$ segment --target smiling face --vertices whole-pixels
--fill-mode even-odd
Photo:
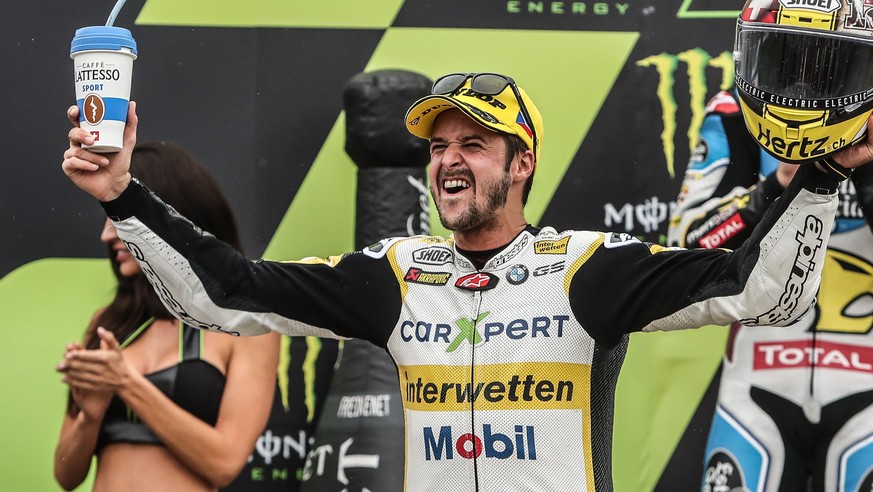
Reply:
[[[496,229],[502,225],[508,196],[513,180],[507,165],[506,143],[501,135],[478,124],[458,110],[448,110],[439,115],[435,122],[431,138],[429,175],[431,191],[442,223],[447,229],[457,232],[463,232],[475,229]]]
[[[130,252],[119,238],[116,229],[108,217],[104,224],[103,230],[100,236],[100,240],[110,248],[111,259],[118,263],[120,274],[124,277],[132,277],[141,272],[140,267]]]

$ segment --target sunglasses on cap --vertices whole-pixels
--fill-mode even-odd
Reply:
[[[443,95],[450,94],[462,87],[467,80],[471,79],[470,90],[483,95],[496,96],[503,92],[507,86],[511,88],[531,132],[532,136],[534,154],[536,154],[538,143],[535,126],[516,84],[512,78],[501,74],[491,73],[453,73],[441,77],[434,82],[431,93],[435,95]]]

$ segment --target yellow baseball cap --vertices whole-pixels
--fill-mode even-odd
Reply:
[[[456,73],[442,76],[434,83],[431,95],[424,97],[413,103],[405,115],[406,127],[410,133],[421,138],[431,139],[433,124],[437,115],[448,109],[459,109],[476,122],[492,130],[520,137],[534,154],[537,162],[539,161],[544,131],[542,117],[533,102],[527,95],[510,77],[493,73]]]

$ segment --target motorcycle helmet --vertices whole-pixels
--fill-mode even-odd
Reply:
[[[873,0],[748,0],[738,18],[734,53],[736,85],[746,126],[752,135],[767,152],[783,162],[799,164],[822,159],[861,139],[866,133],[866,121],[873,108]]]

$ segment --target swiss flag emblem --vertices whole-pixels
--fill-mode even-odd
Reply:
[[[747,21],[767,23],[776,23],[776,14],[779,8],[779,0],[749,0],[746,4],[744,9],[741,15],[741,19]]]

